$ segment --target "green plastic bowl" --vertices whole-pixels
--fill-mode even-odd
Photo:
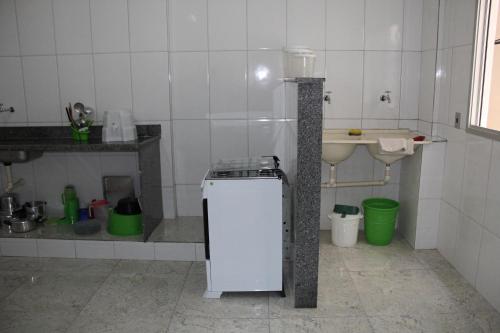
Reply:
[[[107,230],[109,234],[119,236],[127,236],[138,235],[143,233],[142,214],[130,215],[125,215],[119,214],[113,211],[110,215],[108,222],[108,226]]]
[[[396,219],[399,209],[399,202],[390,199],[382,198],[370,198],[363,201],[365,232],[366,239],[369,244],[381,246],[387,245],[391,243],[394,235]]]

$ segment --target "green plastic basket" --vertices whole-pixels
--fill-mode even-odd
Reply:
[[[396,219],[400,207],[399,202],[390,199],[382,198],[370,198],[363,201],[362,204],[364,211],[365,237],[369,244],[381,246],[390,244],[394,236]]]

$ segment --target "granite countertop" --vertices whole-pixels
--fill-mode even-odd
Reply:
[[[69,127],[57,126],[17,127],[2,127],[0,130],[0,150],[19,150],[36,151],[59,152],[125,152],[138,151],[143,147],[152,143],[159,141],[161,137],[161,125],[137,125],[138,139],[134,141],[126,142],[114,142],[106,143],[102,141],[101,132],[102,126],[92,126],[88,142],[77,142],[71,139],[71,132]]]

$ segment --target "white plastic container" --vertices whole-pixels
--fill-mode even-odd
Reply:
[[[359,223],[363,215],[360,213],[356,215],[347,215],[343,218],[342,215],[343,214],[333,213],[328,216],[332,223],[331,233],[332,237],[332,243],[337,246],[342,247],[352,247],[357,243]]]
[[[314,73],[314,68],[315,64],[316,56],[312,50],[304,47],[295,47],[293,48],[284,49],[284,71],[285,77],[289,78],[302,77],[313,77]]]
[[[104,121],[102,131],[102,138],[103,142],[112,142],[133,141],[137,139],[137,132],[131,110],[111,110],[104,112]]]

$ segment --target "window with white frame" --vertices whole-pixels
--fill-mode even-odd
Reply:
[[[500,21],[499,8],[500,0],[479,0],[477,13],[476,24],[475,45],[473,61],[473,73],[471,90],[470,107],[468,123],[468,129],[473,132],[487,136],[494,137],[500,140]]]

